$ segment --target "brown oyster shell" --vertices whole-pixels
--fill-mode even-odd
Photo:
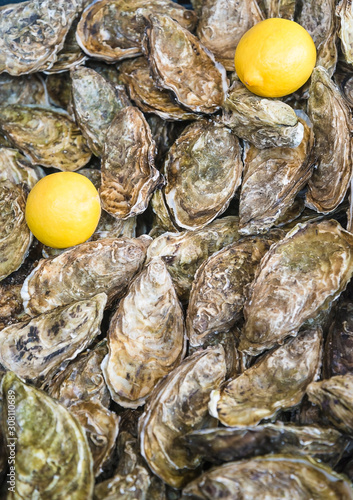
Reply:
[[[170,0],[100,0],[94,2],[85,9],[78,25],[76,36],[79,44],[86,53],[90,56],[110,62],[114,62],[126,58],[133,57],[142,53],[141,43],[144,27],[143,16],[147,16],[151,13],[166,13],[170,15],[187,29],[194,29],[197,19],[194,13],[175,3]]]
[[[156,388],[149,403],[139,421],[139,431],[141,446],[141,452],[152,471],[164,481],[175,488],[179,488],[184,485],[197,474],[196,470],[202,460],[199,456],[191,458],[184,447],[178,446],[177,439],[191,430],[215,426],[216,421],[209,416],[207,406],[211,391],[217,388],[224,381],[226,370],[223,346],[216,347],[210,347],[203,351],[198,351],[189,357],[177,368],[170,373]]]
[[[84,138],[80,133],[75,123],[70,120],[68,115],[49,108],[19,105],[0,106],[0,128],[15,146],[30,157],[33,164],[49,167],[53,167],[65,171],[75,171],[87,164],[91,157],[91,153],[87,146]]]
[[[31,0],[18,4],[6,5],[0,8],[0,73],[5,71],[15,76],[38,71],[52,65],[55,61],[57,54],[63,46],[67,34],[73,21],[80,10],[81,0],[57,0],[53,2],[49,0]]]
[[[307,206],[321,213],[328,213],[334,210],[343,200],[348,189],[352,174],[352,166],[353,156],[352,139],[353,125],[350,111],[338,88],[332,81],[326,70],[321,67],[316,67],[311,77],[310,94],[308,105],[308,113],[313,126],[315,141],[313,153],[314,157],[314,172],[308,184],[308,191],[306,199]]]
[[[154,193],[151,199],[151,207],[153,211],[154,215],[154,222],[152,231],[150,234],[152,238],[157,226],[159,228],[164,232],[167,231],[173,232],[177,232],[178,230],[171,218],[165,199],[164,193],[162,189],[157,189]]]
[[[353,273],[353,235],[344,230],[336,220],[299,224],[278,243],[274,244],[262,260],[256,276],[249,290],[249,297],[244,307],[245,325],[241,336],[239,348],[249,354],[258,354],[282,342],[289,335],[295,336],[304,322],[317,316],[319,312],[329,309],[330,305],[345,288]]]
[[[215,113],[223,104],[228,86],[225,70],[221,64],[215,62],[213,55],[200,43],[198,39],[169,16],[158,14],[153,14],[146,20],[147,26],[145,33],[144,51],[148,57],[152,73],[158,85],[162,88],[172,90],[178,102],[187,109],[197,113]]]
[[[239,239],[238,226],[238,217],[234,216],[229,216],[214,221],[204,228],[193,231],[185,231],[178,233],[167,232],[153,240],[148,250],[146,262],[148,263],[153,257],[159,257],[165,262],[173,280],[179,298],[183,301],[187,301],[189,296],[194,277],[197,270],[204,261],[211,255],[225,246]]]
[[[55,373],[89,345],[100,332],[100,327],[107,298],[106,294],[101,293],[89,299],[80,301],[54,310],[26,321],[5,327],[0,333],[1,338],[0,347],[0,364],[8,370],[12,370],[18,375],[26,380],[39,383],[45,377],[50,377],[50,372]]]
[[[240,140],[228,128],[210,121],[202,120],[188,126],[170,149],[164,165],[164,171],[166,182],[164,189],[165,200],[173,219],[178,227],[190,230],[200,229],[222,214],[227,208],[241,182],[242,167]]]
[[[241,189],[239,206],[240,226],[239,230],[241,234],[253,234],[265,232],[270,228],[280,222],[281,218],[292,205],[297,194],[306,184],[312,173],[310,158],[310,154],[314,141],[312,130],[303,120],[304,136],[300,145],[295,148],[277,147],[260,150],[251,145],[246,153],[244,161],[244,175]]]
[[[87,242],[69,249],[52,259],[41,260],[38,265],[25,280],[21,293],[23,300],[25,311],[33,316],[76,301],[89,298],[98,293],[105,292],[108,296],[109,303],[115,297],[123,295],[132,277],[140,270],[146,255],[146,249],[151,239],[145,236],[139,239],[120,238],[114,239],[105,239]]]
[[[305,394],[308,385],[319,377],[319,373],[321,366],[322,344],[322,332],[320,328],[315,328],[311,330],[304,330],[298,337],[290,339],[282,346],[266,354],[250,368],[237,377],[229,380],[223,388],[212,392],[209,407],[211,415],[219,419],[224,426],[243,426],[256,425],[263,419],[274,417],[279,411],[290,408],[300,403]]]
[[[20,267],[28,253],[29,248],[32,242],[32,236],[25,220],[25,210],[26,198],[25,193],[22,187],[9,181],[0,181],[0,253],[1,257],[0,262],[0,281],[5,278]]]
[[[235,81],[230,89],[224,104],[223,113],[221,120],[224,124],[232,129],[235,135],[253,144],[256,148],[261,149],[272,147],[287,147],[291,148],[299,146],[303,139],[304,133],[304,128],[294,111],[289,105],[279,100],[273,99],[267,99],[257,96],[251,92],[239,81]]]
[[[13,285],[0,283],[0,331],[6,326],[21,321],[21,317],[24,316],[23,304],[20,292],[22,287],[22,284],[15,284]]]
[[[159,380],[180,364],[185,355],[186,347],[186,342],[183,311],[177,297],[172,280],[163,261],[159,259],[153,259],[130,285],[127,295],[120,302],[118,308],[111,320],[108,335],[109,353],[102,363],[103,372],[113,400],[125,407],[135,408],[143,405]]]
[[[346,62],[352,64],[353,62],[353,53],[352,49],[353,39],[353,34],[352,30],[353,22],[353,8],[351,0],[341,0],[338,4],[336,8],[336,14],[340,20],[340,28],[338,32],[338,35],[341,40],[341,46]]]
[[[62,74],[51,74],[47,76],[46,81],[46,88],[50,105],[61,108],[69,113],[72,120],[75,119],[73,110],[72,97],[72,83],[69,72],[66,72]]]
[[[216,59],[224,66],[227,71],[234,71],[234,62],[235,50],[242,36],[254,25],[263,19],[263,17],[256,0],[203,0],[201,7],[199,22],[197,26],[197,35],[203,45],[213,52]]]
[[[2,73],[0,76],[0,106],[11,104],[23,104],[48,105],[48,98],[46,90],[46,86],[43,79],[40,75],[26,75],[19,77],[12,76],[6,73]]]
[[[149,126],[141,112],[135,107],[129,106],[118,113],[108,129],[105,144],[101,170],[102,176],[102,183],[99,191],[103,209],[118,219],[125,219],[145,211],[153,192],[161,181],[159,172],[154,166],[155,146]]]
[[[292,20],[294,20],[295,10],[296,4],[296,0],[261,0],[261,4],[263,5],[264,11],[266,15],[266,18],[282,18]]]

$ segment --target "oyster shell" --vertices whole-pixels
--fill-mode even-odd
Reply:
[[[250,234],[266,232],[270,228],[278,223],[287,210],[293,205],[296,195],[306,184],[312,173],[310,158],[310,154],[314,141],[312,129],[303,121],[304,131],[304,136],[300,145],[296,148],[280,147],[268,148],[264,150],[260,150],[253,146],[250,147],[245,156],[244,163],[244,176],[241,189],[239,209],[240,223],[239,233],[244,234]]]
[[[71,70],[73,103],[76,120],[90,148],[95,155],[100,156],[102,155],[105,138],[108,129],[115,115],[122,109],[129,104],[127,97],[124,99],[123,95],[117,96],[115,87],[98,73],[92,69],[80,66]]]
[[[21,321],[21,317],[24,316],[23,304],[20,292],[22,287],[22,284],[8,285],[0,283],[0,331],[6,326]]]
[[[295,17],[295,21],[305,28],[312,37],[317,49],[317,58],[316,65],[324,67],[328,72],[330,76],[334,73],[337,61],[337,49],[336,45],[337,37],[337,30],[335,12],[336,5],[336,0],[306,0],[300,2],[300,7]]]
[[[154,81],[149,68],[148,62],[143,56],[139,58],[125,61],[119,66],[120,76],[120,81],[124,83],[128,90],[130,97],[143,112],[156,114],[165,120],[190,120],[199,116],[181,108],[174,100],[170,92],[159,88]]]
[[[336,8],[336,14],[340,20],[340,28],[338,32],[338,35],[341,40],[341,46],[346,62],[352,64],[353,62],[353,54],[352,50],[353,38],[353,34],[352,30],[353,26],[353,15],[352,0],[341,0],[338,4]]]
[[[178,232],[178,230],[175,226],[171,218],[165,199],[164,193],[161,189],[157,189],[154,193],[151,199],[151,207],[155,215],[154,220],[154,225],[158,227],[164,231]]]
[[[62,74],[51,74],[47,76],[46,81],[46,88],[48,95],[49,103],[53,106],[59,107],[68,112],[72,120],[75,119],[73,110],[72,97],[72,83],[69,72],[66,72]]]
[[[53,65],[58,53],[63,46],[65,38],[73,21],[80,10],[82,0],[56,0],[53,4],[52,0],[32,0],[18,4],[6,5],[0,8],[0,73],[4,71],[16,76],[27,73],[39,71]]]
[[[245,324],[240,341],[239,349],[253,355],[258,354],[282,342],[289,335],[295,336],[304,322],[315,317],[322,310],[328,309],[330,305],[345,288],[353,273],[353,236],[342,228],[337,221],[332,220],[297,225],[282,241],[273,245],[262,261],[256,277],[249,290],[249,297],[244,307]]]
[[[291,107],[280,100],[271,99],[267,99],[257,96],[248,90],[241,82],[235,81],[230,89],[224,104],[223,114],[221,118],[222,123],[231,128],[237,136],[250,142],[258,149],[262,149],[270,147],[286,147],[293,148],[299,146],[303,139],[304,135],[304,127]]]
[[[153,14],[146,20],[147,26],[145,33],[144,50],[148,57],[152,73],[159,87],[173,91],[177,100],[181,105],[194,112],[200,112],[209,114],[217,111],[223,104],[228,86],[227,82],[226,73],[222,65],[216,63],[212,54],[200,44],[198,39],[176,21],[167,15]]]
[[[307,389],[307,393],[310,401],[319,406],[325,413],[334,426],[346,434],[353,435],[353,374],[347,373],[344,375],[338,375],[325,380],[311,383]]]
[[[263,419],[274,417],[281,410],[290,408],[300,403],[309,384],[318,378],[321,365],[322,345],[322,331],[318,328],[310,330],[305,330],[297,337],[289,340],[283,345],[261,357],[252,367],[236,378],[230,379],[223,388],[212,392],[209,407],[211,415],[219,419],[223,425],[232,426],[243,426],[256,425]]]
[[[0,333],[0,364],[8,370],[11,370],[26,380],[39,383],[44,377],[54,373],[65,366],[91,343],[100,332],[100,328],[107,297],[103,292],[89,299],[79,301],[28,320],[5,327]]]
[[[105,292],[108,296],[109,303],[115,297],[123,295],[131,279],[141,268],[146,254],[146,249],[151,239],[145,236],[139,239],[120,238],[114,239],[104,239],[92,242],[87,242],[72,248],[62,253],[53,259],[41,260],[38,265],[25,280],[21,293],[23,300],[25,311],[32,316],[51,310],[59,306],[65,305],[78,300],[87,299],[100,292]]]
[[[267,18],[283,18],[285,19],[294,20],[295,9],[296,5],[296,0],[261,0],[264,5],[264,10]]]
[[[134,408],[143,405],[158,381],[179,365],[185,355],[186,347],[186,342],[183,311],[177,297],[172,280],[163,261],[156,258],[151,261],[130,285],[127,295],[121,301],[110,323],[109,332],[109,353],[102,363],[103,373],[113,399],[122,406]]]
[[[70,414],[68,410],[43,392],[22,382],[13,372],[8,372],[4,377],[2,383],[3,396],[5,401],[3,416],[3,425],[7,433],[7,442],[15,447],[16,457],[15,472],[16,476],[14,492],[8,492],[7,500],[38,498],[48,498],[55,500],[66,498],[72,500],[86,500],[92,497],[94,478],[92,468],[92,458],[84,431],[75,418]],[[13,430],[7,423],[10,414],[14,421]],[[15,399],[14,410],[9,411],[9,404]]]
[[[87,7],[84,11],[78,26],[76,35],[78,43],[89,56],[110,62],[114,62],[126,58],[133,57],[142,53],[141,42],[144,27],[143,16],[147,16],[151,13],[167,13],[187,29],[194,29],[197,18],[194,13],[175,3],[170,0],[98,0]]]
[[[315,137],[314,155],[315,167],[313,174],[308,184],[308,191],[306,201],[307,206],[321,213],[328,213],[332,211],[342,202],[349,187],[352,174],[352,163],[353,159],[352,144],[352,137],[353,127],[350,110],[336,85],[332,81],[323,67],[316,67],[311,75],[310,95],[308,103],[308,113],[313,125],[313,129]]]
[[[272,232],[268,236],[245,238],[229,245],[210,256],[197,270],[191,290],[186,320],[187,333],[191,345],[202,345],[206,337],[213,333],[225,332],[232,328],[241,316],[242,309],[246,298],[245,291],[247,285],[252,282],[257,267],[261,259],[269,249],[272,244],[284,236],[284,232],[278,230],[278,233]]]
[[[227,208],[241,182],[242,167],[241,150],[238,138],[226,127],[210,121],[202,120],[188,126],[170,149],[165,162],[164,170],[166,181],[164,191],[166,203],[177,226],[186,229],[193,230],[202,228],[224,212]]]
[[[177,439],[191,430],[215,426],[216,422],[208,415],[207,406],[210,392],[221,384],[225,377],[226,370],[223,346],[209,347],[203,351],[198,351],[189,357],[168,375],[156,388],[144,412],[139,421],[139,430],[141,445],[141,452],[152,471],[164,481],[175,488],[179,488],[184,485],[198,473],[194,470],[200,465],[201,457],[189,457],[185,448],[178,445]]]
[[[16,147],[29,156],[33,163],[46,167],[53,167],[65,171],[75,171],[87,164],[91,157],[91,153],[77,127],[66,114],[51,109],[34,106],[11,105],[0,107],[0,127],[7,137]]]
[[[0,106],[11,104],[25,104],[48,105],[48,98],[45,84],[42,77],[39,75],[25,75],[21,77],[15,77],[3,72],[0,76]]]
[[[92,241],[109,238],[135,238],[136,234],[136,223],[137,225],[136,217],[131,217],[126,220],[117,219],[112,216],[103,210],[102,210],[100,219],[97,227],[91,238]]]
[[[184,301],[188,299],[194,277],[196,272],[199,267],[210,255],[231,243],[239,239],[238,226],[238,217],[234,216],[229,216],[214,221],[204,228],[194,231],[185,231],[178,233],[165,233],[153,240],[147,252],[147,264],[153,257],[159,257],[165,262],[173,280],[179,298]]]
[[[20,153],[16,150],[11,148],[6,148],[0,147],[0,182],[7,180],[15,184],[24,184],[28,190],[31,190],[41,177],[43,177],[40,167],[32,168],[31,163]]]
[[[333,428],[316,426],[299,426],[278,422],[274,424],[268,424],[244,427],[205,429],[193,431],[181,438],[184,445],[189,449],[191,454],[201,454],[210,462],[217,463],[243,459],[270,453],[298,453],[307,455],[335,467],[348,445],[349,440]]]
[[[136,107],[128,106],[118,113],[108,129],[104,149],[103,160],[101,169],[102,177],[102,183],[99,191],[103,209],[118,219],[125,219],[143,212],[147,207],[153,192],[161,181],[159,172],[154,166],[155,146],[149,126],[141,112]]]
[[[1,257],[0,262],[0,281],[5,278],[20,267],[27,255],[30,246],[32,242],[32,236],[25,220],[25,208],[26,200],[25,193],[22,187],[7,180],[8,181],[0,181],[0,253]]]
[[[230,500],[238,499],[251,500],[258,498],[271,499],[288,498],[295,500],[313,499],[318,500],[349,500],[353,498],[353,491],[350,484],[345,477],[337,474],[327,466],[322,465],[311,459],[295,455],[271,455],[238,462],[231,462],[215,468],[208,471],[188,485],[183,491],[182,499]]]
[[[201,6],[200,18],[197,27],[197,35],[203,45],[213,52],[216,59],[229,71],[234,71],[234,62],[235,50],[243,34],[251,28],[255,24],[262,20],[263,17],[256,0],[203,0]]]

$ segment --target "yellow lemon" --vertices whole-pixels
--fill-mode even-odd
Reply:
[[[29,228],[37,239],[45,245],[55,248],[65,248],[79,244],[90,238],[97,226],[101,214],[100,200],[97,190],[89,179],[80,174],[72,172],[61,172],[49,175],[41,179],[30,192],[27,201],[25,215]]]
[[[309,79],[316,62],[316,50],[313,40],[307,31],[296,22],[279,18],[272,18],[260,22],[254,26],[243,35],[236,49],[235,56],[235,69],[242,83],[252,92],[258,95],[268,97],[279,97],[287,95],[297,90]]]

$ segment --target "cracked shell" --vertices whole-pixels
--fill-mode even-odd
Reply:
[[[199,351],[190,356],[167,376],[156,388],[144,412],[139,420],[139,431],[141,446],[141,452],[153,472],[164,481],[175,488],[180,488],[198,474],[196,470],[201,463],[201,456],[191,458],[184,447],[178,445],[178,438],[194,429],[217,426],[216,420],[209,416],[207,409],[208,402],[211,391],[217,388],[225,380],[226,368],[223,346],[218,346]]]
[[[185,355],[186,347],[186,341],[183,311],[176,294],[172,280],[163,261],[156,258],[151,261],[130,285],[127,295],[120,302],[118,308],[111,321],[108,334],[109,353],[102,363],[102,367],[105,379],[111,393],[112,399],[122,406],[133,408],[143,405],[158,381],[179,365]]]
[[[33,164],[49,167],[53,167],[63,171],[75,171],[87,164],[91,157],[91,153],[82,135],[74,122],[70,120],[68,114],[48,108],[33,106],[12,105],[0,108],[0,128],[6,136],[16,147],[29,156]]]
[[[345,288],[353,273],[353,235],[344,230],[336,220],[299,224],[287,234],[283,240],[273,245],[262,260],[256,276],[249,290],[249,296],[244,307],[244,314],[246,322],[241,335],[239,349],[253,355],[258,354],[282,342],[288,335],[295,336],[303,323],[316,317],[320,311],[326,310]]]
[[[28,381],[40,383],[44,377],[50,378],[53,374],[62,369],[94,340],[100,332],[100,327],[107,298],[105,293],[101,293],[89,299],[76,302],[67,306],[62,307],[23,322],[8,326],[0,331],[0,364],[8,370],[12,370],[19,376]]]
[[[142,54],[141,41],[144,29],[143,16],[147,16],[151,13],[166,13],[170,15],[187,29],[194,29],[197,19],[193,12],[169,0],[100,0],[94,2],[85,9],[78,25],[76,36],[79,44],[89,56],[109,62],[114,62]]]
[[[108,296],[108,301],[111,302],[114,297],[120,297],[125,291],[131,279],[141,269],[146,253],[146,248],[151,240],[145,236],[138,239],[121,238],[113,239],[104,239],[92,242],[87,242],[69,249],[52,259],[43,259],[25,280],[21,293],[23,300],[25,311],[32,316],[51,310],[59,306],[65,305],[78,300],[87,299],[100,292],[105,292]]]
[[[224,212],[227,208],[241,182],[242,167],[240,140],[226,127],[211,121],[202,120],[188,126],[171,147],[165,162],[164,169],[166,184],[163,190],[168,208],[177,226],[190,230],[200,229],[208,224]]]
[[[103,209],[118,219],[126,219],[145,211],[153,192],[161,182],[161,175],[154,165],[154,159],[156,152],[156,147],[148,124],[141,111],[132,106],[128,106],[118,113],[108,129],[105,143],[101,170],[102,180],[99,192]]]
[[[144,46],[144,51],[148,58],[152,73],[158,86],[170,90],[174,93],[179,104],[194,112],[210,114],[216,112],[223,104],[228,86],[225,69],[220,63],[216,63],[211,52],[200,43],[198,39],[169,16],[156,14],[149,16],[145,33]]]
[[[92,468],[92,458],[84,431],[81,426],[66,408],[43,392],[25,383],[12,372],[8,372],[4,377],[2,383],[2,389],[4,400],[8,403],[4,405],[3,426],[7,429],[8,407],[11,394],[16,400],[14,415],[16,430],[16,484],[14,493],[9,492],[7,498],[13,500],[36,498],[49,498],[53,500],[58,500],[65,498],[72,500],[86,500],[92,497],[94,480]]]

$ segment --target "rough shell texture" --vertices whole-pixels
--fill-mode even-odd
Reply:
[[[297,225],[282,241],[274,245],[262,260],[258,273],[250,288],[249,297],[244,307],[246,323],[241,336],[240,349],[250,354],[259,353],[281,342],[289,335],[296,335],[300,327],[304,322],[317,316],[320,310],[327,309],[345,288],[353,273],[353,236],[342,228],[338,222],[332,220]]]
[[[185,231],[178,233],[165,233],[155,239],[151,244],[147,253],[147,262],[156,257],[160,257],[165,262],[170,273],[177,291],[179,298],[183,301],[188,299],[194,277],[197,270],[202,263],[211,255],[225,246],[239,239],[238,226],[238,217],[234,216],[229,216],[214,221],[204,228],[194,231]]]
[[[32,241],[32,237],[25,220],[25,209],[26,199],[24,190],[20,185],[16,185],[9,181],[0,181],[0,253],[1,257],[0,262],[0,281],[5,278],[20,267],[26,257]]]
[[[8,370],[12,370],[18,375],[29,381],[41,382],[44,377],[48,377],[67,365],[70,360],[74,358],[87,347],[97,336],[100,332],[100,327],[107,298],[105,294],[101,293],[90,299],[80,301],[38,316],[35,318],[8,326],[1,331],[0,364]]]
[[[0,105],[19,104],[25,104],[48,105],[48,99],[47,97],[46,86],[42,77],[38,75],[26,75],[19,77],[15,77],[3,72],[0,76]]]
[[[41,70],[46,67],[49,61],[51,66],[55,61],[57,54],[63,46],[65,37],[69,30],[72,23],[80,9],[81,1],[77,0],[58,0],[54,3],[50,0],[32,0],[18,4],[6,5],[0,9],[0,73],[4,71],[16,76]]]
[[[278,17],[287,19],[294,20],[295,9],[296,5],[296,0],[260,0],[265,12],[267,18],[274,18],[272,17],[278,18]]]
[[[337,6],[336,10],[336,14],[340,19],[340,29],[338,33],[341,40],[341,45],[346,61],[351,64],[353,63],[353,53],[352,49],[353,39],[353,6],[351,0],[341,0]]]
[[[221,107],[224,101],[227,84],[226,74],[223,66],[215,62],[213,55],[201,45],[198,39],[169,16],[156,14],[149,17],[144,46],[145,52],[148,57],[152,73],[160,87],[173,91],[179,103],[194,112],[213,113]]]
[[[141,111],[130,105],[118,113],[108,129],[104,149],[102,168],[102,183],[99,191],[103,208],[110,214],[119,219],[125,219],[145,211],[153,192],[161,181],[159,172],[154,166],[155,144],[152,138],[151,131]]]
[[[290,408],[300,403],[309,384],[318,377],[321,366],[322,344],[322,330],[317,328],[312,330],[302,332],[298,337],[291,339],[282,346],[266,354],[250,368],[238,377],[230,380],[221,391],[213,391],[209,406],[211,414],[219,419],[222,424],[230,426],[242,426],[255,425],[265,418],[272,418],[281,410]]]
[[[0,182],[7,180],[15,184],[24,184],[30,191],[39,179],[40,172],[36,169],[32,167],[30,162],[21,153],[14,149],[10,148],[0,148]]]
[[[207,406],[211,391],[219,386],[225,378],[226,368],[223,348],[219,346],[196,352],[185,360],[182,364],[167,376],[156,388],[149,403],[139,421],[139,429],[141,444],[141,452],[152,471],[167,483],[175,488],[179,488],[195,476],[195,470],[201,462],[201,456],[190,458],[185,447],[178,446],[177,439],[191,430],[215,426],[215,421],[208,415]]]
[[[150,240],[147,236],[139,239],[120,238],[114,239],[104,239],[92,242],[87,242],[72,248],[62,253],[53,259],[42,260],[25,281],[21,292],[26,312],[33,316],[66,304],[91,297],[100,292],[105,292],[110,302],[114,297],[123,295],[132,277],[140,270],[145,258],[145,252]]]
[[[210,470],[184,488],[182,499],[186,500],[190,498],[197,500],[231,500],[239,498],[243,500],[252,500],[256,498],[276,499],[283,498],[289,498],[293,500],[308,500],[312,499],[319,500],[349,500],[353,498],[353,491],[350,484],[346,478],[335,473],[329,468],[307,458],[293,455],[271,455],[253,459],[248,461],[232,462]]]
[[[177,226],[186,229],[193,230],[198,229],[208,224],[227,209],[231,200],[240,184],[243,165],[241,158],[241,149],[238,138],[232,134],[230,129],[210,121],[202,120],[188,126],[170,149],[164,165],[166,184],[164,191],[166,203]]]
[[[22,286],[21,284],[13,284],[15,285],[0,283],[0,331],[8,325],[19,322],[24,314],[22,299],[20,293]]]
[[[194,13],[175,3],[170,0],[99,0],[88,6],[83,13],[77,29],[77,41],[84,51],[90,56],[110,62],[118,61],[125,58],[133,57],[142,53],[141,42],[144,29],[143,17],[153,13],[166,13],[170,15],[187,29],[194,29],[197,19]]]
[[[68,115],[51,109],[34,106],[10,105],[12,106],[0,107],[0,128],[8,138],[16,147],[29,156],[33,164],[41,165],[45,167],[53,167],[65,171],[75,171],[87,164],[91,157],[91,153],[87,146],[84,138],[80,133],[75,123],[69,119]]]
[[[3,396],[6,403],[3,415],[3,424],[8,433],[11,429],[7,424],[9,401],[16,400],[15,410],[10,413],[15,419],[15,426],[16,441],[12,441],[13,437],[7,434],[8,443],[15,443],[16,453],[16,470],[15,493],[8,492],[8,500],[37,498],[49,498],[53,500],[58,500],[65,498],[72,500],[86,500],[92,496],[94,478],[92,468],[92,458],[84,431],[75,418],[70,414],[68,410],[43,392],[23,383],[14,373],[8,372],[4,377],[2,383]]]
[[[257,96],[252,93],[242,84],[238,81],[235,81],[230,90],[224,104],[223,114],[221,118],[222,122],[233,130],[237,136],[248,141],[258,148],[263,149],[269,147],[297,147],[303,141],[304,129],[303,124],[299,121],[293,109],[287,104],[281,101],[272,99],[267,99]]]

